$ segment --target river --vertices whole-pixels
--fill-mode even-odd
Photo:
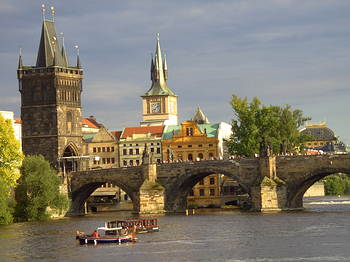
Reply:
[[[242,212],[236,210],[226,211],[205,211],[199,212],[194,215],[167,215],[157,216],[160,227],[160,232],[138,235],[138,242],[131,244],[124,244],[120,245],[110,244],[91,246],[80,246],[75,239],[75,230],[90,232],[97,226],[102,226],[105,221],[121,218],[130,217],[132,213],[124,212],[98,213],[80,217],[67,218],[45,222],[17,223],[12,225],[0,227],[0,262],[43,261],[59,261],[82,262],[89,261],[167,262],[184,261],[199,262],[203,261],[238,262],[244,261],[255,262],[324,261],[350,261],[350,197],[323,197],[321,198],[309,198],[304,201],[305,211],[266,214]]]

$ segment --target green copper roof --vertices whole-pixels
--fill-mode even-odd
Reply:
[[[219,123],[214,123],[216,124],[200,124],[198,125],[202,133],[206,132],[208,138],[217,137],[219,127]],[[179,133],[181,125],[168,125],[170,126],[166,126],[163,132],[162,140],[163,139],[170,139],[174,136],[172,135]]]
[[[208,137],[217,137],[218,130],[219,126],[218,122],[217,124],[200,124],[198,125],[202,132],[206,132]]]
[[[162,84],[158,81],[154,82],[153,81],[151,88],[143,95],[146,96],[163,95],[168,95],[175,96],[175,95],[167,86],[166,82],[163,82]]]
[[[178,133],[180,131],[180,127],[182,126],[179,125],[168,125],[170,126],[165,126],[162,137],[162,139],[170,139],[172,138],[174,134]]]
[[[93,139],[95,135],[95,133],[85,133],[81,136],[83,136],[83,140],[86,142],[91,142]]]

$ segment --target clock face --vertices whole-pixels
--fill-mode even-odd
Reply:
[[[151,112],[154,113],[160,113],[160,103],[152,103],[151,106]]]

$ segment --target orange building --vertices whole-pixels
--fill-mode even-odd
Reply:
[[[218,133],[219,124],[199,124],[194,121],[185,121],[180,125],[166,126],[163,133],[162,142],[162,149],[163,161],[167,162],[188,161],[198,161],[218,158],[219,154],[217,133]],[[220,180],[221,176],[217,174],[212,174],[199,181],[193,188],[188,197],[188,206],[220,206]]]

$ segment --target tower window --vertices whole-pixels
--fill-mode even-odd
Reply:
[[[66,124],[67,130],[67,134],[71,134],[72,133],[73,121],[72,112],[68,111],[66,115],[67,120]]]

